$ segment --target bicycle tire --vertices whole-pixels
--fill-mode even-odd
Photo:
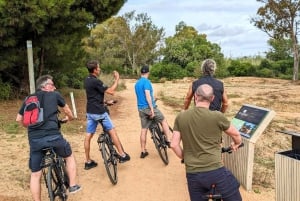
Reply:
[[[69,184],[69,177],[66,170],[66,163],[64,159],[60,157],[58,159],[58,164],[57,169],[58,167],[58,173],[60,181],[59,183],[60,187],[58,194],[58,198],[59,197],[61,201],[66,201],[68,197],[67,193],[67,189],[68,189],[70,185]]]
[[[60,165],[61,166],[58,167],[54,165],[50,165],[47,169],[46,181],[48,190],[48,193],[50,201],[53,201],[58,200],[55,198],[58,198],[59,201],[66,201],[68,196],[67,195],[67,190],[69,183],[68,177],[64,168],[65,166],[61,164],[64,164],[65,163],[61,157],[58,162],[62,162]],[[65,181],[65,178],[67,178],[67,181]]]
[[[168,165],[169,162],[167,150],[167,146],[163,139],[165,139],[163,135],[164,135],[160,129],[161,128],[157,125],[151,129],[152,137],[152,139],[158,152],[160,157],[165,165]]]
[[[118,180],[117,173],[117,163],[118,161],[115,155],[115,151],[112,150],[115,149],[111,146],[113,146],[108,140],[110,139],[106,139],[100,143],[100,145],[101,149],[100,149],[102,157],[104,161],[104,165],[108,176],[110,180],[113,185],[117,184]]]
[[[52,165],[50,165],[49,167],[48,165],[46,176],[46,183],[48,191],[48,194],[50,201],[54,201],[55,197],[55,193],[58,187],[57,188],[58,184],[58,181],[56,175],[54,171],[55,171]]]

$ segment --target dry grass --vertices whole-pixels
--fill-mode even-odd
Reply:
[[[278,151],[291,149],[291,137],[277,132],[276,131],[285,129],[298,131],[297,130],[300,123],[300,97],[297,95],[300,89],[299,84],[284,80],[260,78],[248,77],[241,77],[237,78],[227,78],[223,80],[230,102],[230,106],[225,116],[232,119],[243,104],[248,104],[266,108],[276,111],[276,116],[258,140],[255,146],[255,153],[253,181],[253,186],[259,186],[271,188],[275,188],[275,168],[274,153]],[[167,82],[163,84],[163,91],[159,94],[164,103],[173,107],[175,111],[180,111],[183,104],[184,98],[190,83],[175,81],[177,82]]]
[[[267,108],[275,111],[276,115],[271,123],[258,140],[255,146],[255,159],[253,179],[253,187],[255,192],[260,193],[260,187],[275,188],[274,165],[274,153],[283,150],[289,150],[291,147],[291,138],[275,131],[284,129],[297,131],[300,124],[300,96],[298,96],[300,89],[300,84],[284,80],[245,77],[239,78],[227,78],[223,80],[230,100],[230,106],[226,114],[227,118],[232,118],[243,104],[249,104]],[[22,100],[15,100],[13,101],[4,101],[0,102],[0,142],[1,146],[0,159],[0,178],[1,182],[0,187],[0,200],[27,200],[21,196],[24,194],[28,195],[29,171],[27,166],[28,162],[28,146],[26,130],[15,123],[15,118]],[[161,83],[162,89],[158,96],[166,104],[172,106],[175,112],[180,112],[185,95],[191,82],[181,81]],[[76,99],[77,115],[82,118],[63,126],[63,131],[72,142],[76,143],[83,143],[77,138],[84,132],[85,120],[85,93],[81,90],[72,90]],[[60,92],[66,97],[67,102],[71,105],[69,90],[66,89]],[[11,199],[2,195],[10,196]]]

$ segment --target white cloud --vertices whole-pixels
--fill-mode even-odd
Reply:
[[[225,56],[230,57],[251,56],[261,54],[269,49],[267,42],[268,38],[266,34],[255,27],[250,22],[251,17],[254,17],[258,8],[262,5],[253,0],[246,0],[242,1],[238,0],[216,0],[212,1],[206,0],[187,0],[183,1],[161,0],[154,0],[150,1],[144,0],[128,0],[120,11],[119,15],[135,10],[137,14],[140,13],[146,13],[152,19],[153,23],[159,27],[163,27],[166,32],[166,36],[172,36],[175,32],[175,27],[180,21],[184,21],[189,26],[193,26],[200,33],[206,34],[209,41],[220,45]]]

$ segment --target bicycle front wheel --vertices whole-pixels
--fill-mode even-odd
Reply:
[[[101,147],[100,152],[101,150],[102,157],[104,161],[105,168],[109,178],[112,184],[116,185],[118,180],[117,175],[117,163],[118,161],[116,155],[115,157],[116,152],[112,150],[115,149],[111,146],[114,146],[109,144],[108,143],[106,139],[105,141],[101,142],[100,148]]]
[[[158,152],[160,157],[165,165],[168,165],[169,161],[167,151],[167,146],[164,140],[164,138],[163,134],[158,126],[152,129],[151,130],[152,135],[152,139]]]

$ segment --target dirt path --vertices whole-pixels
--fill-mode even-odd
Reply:
[[[147,148],[149,152],[149,156],[144,159],[139,159],[140,151],[139,135],[140,133],[140,126],[138,114],[136,106],[136,99],[133,86],[136,80],[126,80],[127,89],[116,94],[119,103],[112,108],[112,118],[120,138],[126,151],[130,154],[131,159],[128,163],[118,165],[118,174],[119,180],[117,185],[112,185],[109,180],[106,174],[102,159],[98,150],[97,141],[98,134],[92,139],[91,150],[91,157],[98,162],[98,167],[92,169],[88,171],[84,170],[84,152],[83,143],[85,132],[85,112],[79,111],[79,118],[75,121],[78,126],[78,132],[70,133],[65,136],[71,142],[75,155],[77,161],[78,179],[83,188],[83,190],[74,195],[69,196],[69,201],[188,201],[189,197],[187,189],[184,166],[171,150],[168,151],[170,162],[168,166],[164,165],[155,149],[149,135],[148,136]],[[18,143],[16,140],[3,140],[1,144],[11,148],[3,150],[0,155],[4,158],[10,153],[15,154],[0,165],[2,169],[11,169],[13,164],[15,164],[15,158],[19,159],[18,167],[14,167],[20,171],[11,171],[12,177],[3,176],[0,185],[0,201],[29,201],[31,198],[29,187],[29,171],[27,166],[28,148],[27,142],[24,136]],[[244,201],[275,201],[275,196],[274,190],[262,190],[258,193],[245,191],[242,186],[240,189]],[[172,127],[176,114],[172,108],[163,105],[161,101],[158,101],[159,108],[163,112]],[[160,90],[165,91],[164,85],[160,84],[154,84],[154,90],[157,95]],[[43,183],[42,200],[48,200],[46,190]],[[78,102],[78,107],[85,108],[85,102]],[[20,179],[20,183],[25,185],[20,185],[15,180],[16,177]],[[99,126],[97,133],[101,131]],[[9,136],[3,133],[3,136],[7,137]],[[18,154],[16,156],[16,150],[18,150]],[[20,176],[12,176],[16,174]]]
[[[97,150],[96,138],[93,140],[92,157],[99,162],[98,167],[87,171],[83,170],[83,162],[78,160],[78,164],[79,180],[83,187],[82,192],[70,197],[70,200],[74,200],[104,201],[108,200],[113,201],[129,201],[133,200],[146,201],[170,201],[188,201],[189,197],[186,183],[184,166],[180,164],[179,160],[170,149],[169,154],[170,163],[167,167],[163,164],[156,151],[149,135],[148,136],[147,148],[149,152],[149,156],[144,159],[139,159],[140,151],[139,138],[140,126],[136,104],[136,100],[133,87],[135,81],[129,79],[126,84],[128,89],[118,93],[122,102],[118,103],[117,110],[118,116],[113,118],[117,131],[126,151],[131,155],[131,161],[127,163],[118,165],[118,171],[119,181],[117,185],[113,186],[110,182],[107,176],[98,151]],[[241,191],[244,201],[270,201],[275,200],[274,196],[274,192],[260,192],[260,194],[245,191],[241,186]],[[158,103],[159,107],[166,117],[171,126],[176,115],[172,108],[164,106],[159,100]],[[154,91],[158,93],[162,86],[154,84]],[[82,148],[76,155],[83,158]]]
[[[122,100],[117,107],[118,116],[113,119],[119,136],[125,149],[131,155],[131,160],[127,163],[118,165],[118,172],[119,180],[117,185],[113,186],[110,182],[107,176],[98,151],[97,150],[96,138],[92,141],[92,157],[99,162],[98,167],[87,171],[83,170],[83,163],[79,163],[78,169],[80,182],[84,189],[78,194],[73,196],[75,200],[104,201],[108,200],[113,201],[128,201],[135,200],[146,201],[163,200],[182,201],[189,200],[186,186],[184,168],[174,154],[169,149],[169,158],[171,162],[168,166],[165,166],[159,157],[154,147],[153,143],[148,134],[147,148],[149,152],[149,156],[144,159],[139,159],[140,151],[139,139],[140,127],[136,104],[136,100],[133,87],[134,81],[127,82],[127,90],[118,93]],[[167,108],[161,107],[164,112],[167,112]],[[80,150],[77,156],[84,154]],[[174,121],[170,117],[170,122]]]

